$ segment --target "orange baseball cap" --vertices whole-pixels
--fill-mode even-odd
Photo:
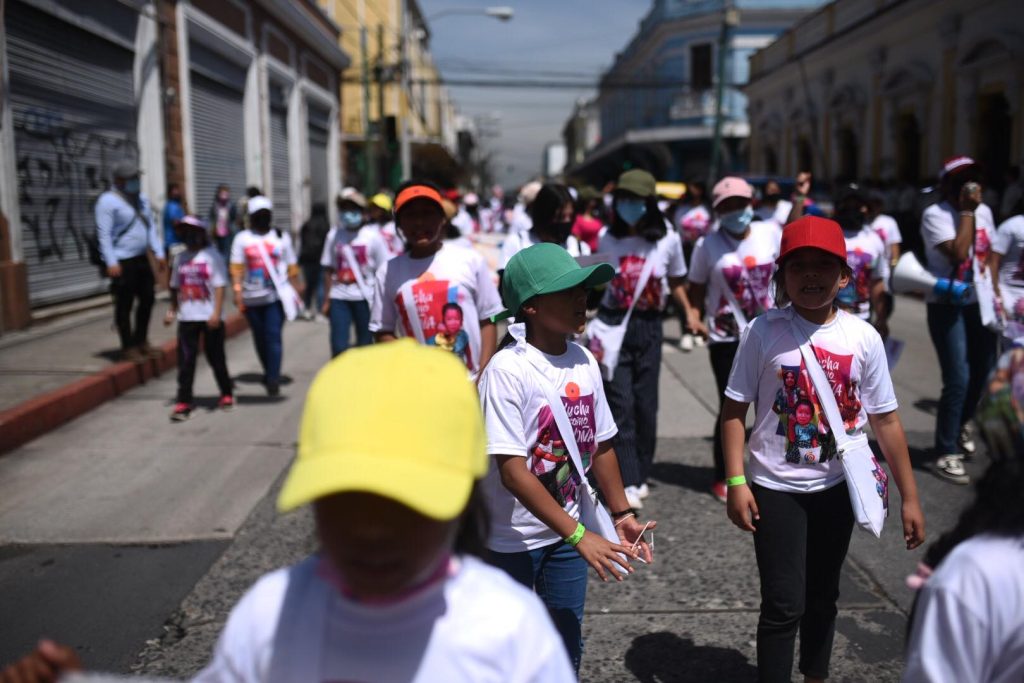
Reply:
[[[791,252],[801,248],[809,247],[819,249],[834,255],[846,262],[847,258],[846,242],[841,228],[838,223],[832,220],[815,216],[805,216],[786,225],[782,233],[780,254],[776,261],[778,265]]]
[[[442,197],[438,191],[426,185],[412,185],[401,191],[396,198],[394,204],[394,212],[397,214],[403,207],[411,201],[418,199],[426,199],[435,203],[443,213],[444,207]]]

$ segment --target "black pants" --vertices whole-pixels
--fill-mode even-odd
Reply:
[[[209,327],[206,322],[178,322],[178,386],[177,403],[191,403],[193,399],[193,385],[200,340],[203,336],[206,357],[213,371],[221,396],[232,395],[232,382],[226,365],[225,346],[225,332],[223,324],[214,329]]]
[[[757,633],[757,657],[759,680],[763,683],[790,682],[795,638],[799,628],[801,644],[799,671],[807,677],[827,678],[835,628],[840,573],[848,548],[854,520],[846,484],[842,483],[824,491],[813,493],[793,493],[776,491],[754,484],[752,490],[761,515],[754,536],[755,551],[761,582],[761,605]]]
[[[123,272],[120,276],[111,280],[111,290],[115,306],[115,322],[119,335],[122,351],[146,343],[148,337],[148,327],[154,301],[154,293],[155,279],[148,259],[145,254],[118,262]],[[131,326],[131,316],[133,305],[137,299],[138,304],[135,310],[135,330]]]
[[[717,388],[718,402],[718,413],[715,424],[713,438],[714,482],[724,481],[725,477],[725,471],[724,454],[721,433],[722,411],[724,399],[724,392],[735,356],[738,348],[738,342],[726,342],[722,343],[713,343],[708,346],[710,360]]]
[[[646,481],[655,455],[658,402],[658,391],[663,331],[660,313],[634,313],[629,321],[616,369],[611,382],[605,381],[605,391],[618,432],[613,441],[624,486],[639,486]]]

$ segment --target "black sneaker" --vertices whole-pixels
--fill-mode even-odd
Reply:
[[[268,381],[266,384],[266,389],[268,396],[278,396],[280,393],[280,386],[279,382],[273,381]]]

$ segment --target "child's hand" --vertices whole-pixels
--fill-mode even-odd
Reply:
[[[915,500],[910,501],[904,500],[901,506],[903,529],[907,549],[911,550],[921,546],[925,539],[925,524],[923,512],[919,503]]]
[[[208,319],[207,324],[208,329],[217,329],[221,326],[222,322],[221,317],[219,313],[215,313]]]
[[[631,573],[633,570],[627,561],[623,560],[620,554],[635,558],[636,554],[629,546],[612,544],[599,534],[587,531],[575,547],[584,560],[595,570],[602,581],[608,581],[608,572],[618,581],[622,581],[623,577],[619,572]]]
[[[642,536],[645,526],[647,531],[653,531],[657,525],[657,522],[653,521],[641,524],[636,517],[631,515],[624,520],[621,520],[616,528],[623,545],[637,548],[639,558],[648,564],[653,563],[653,551],[647,542],[643,540]]]
[[[163,321],[164,326],[169,326],[173,323],[176,318],[176,312],[172,309],[168,309],[165,314]]]
[[[236,292],[234,295],[234,302],[237,310],[244,313],[246,309],[243,300],[242,296],[240,292]]]
[[[325,317],[329,316],[330,312],[330,299],[326,298],[321,308],[321,312]]]
[[[750,489],[746,484],[728,487],[727,500],[727,514],[730,520],[738,527],[743,530],[753,532],[757,530],[752,522],[759,521],[759,511],[754,497]]]
[[[35,651],[0,671],[0,683],[21,683],[57,681],[66,671],[80,671],[82,667],[76,652],[70,647],[47,640],[39,641]]]

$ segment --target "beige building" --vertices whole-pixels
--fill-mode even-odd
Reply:
[[[1000,188],[1007,168],[1024,160],[1024,112],[1020,111],[1024,92],[1024,14],[1020,0],[836,0],[803,20],[751,58],[749,86],[750,166],[753,172],[789,175],[808,168],[824,179],[876,179],[919,186],[936,173],[944,159],[955,154],[968,154],[983,162],[991,186]]]
[[[343,174],[346,183],[374,191],[380,187],[395,187],[407,175],[426,176],[454,184],[459,174],[455,107],[431,55],[429,28],[416,0],[318,0],[320,6],[341,29],[341,47],[353,59],[340,87],[342,107],[341,134],[343,149]]]

